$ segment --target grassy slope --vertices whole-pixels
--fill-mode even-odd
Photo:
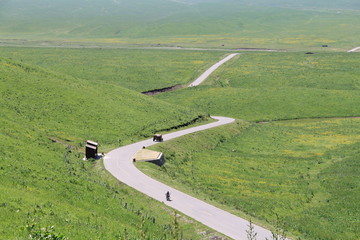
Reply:
[[[148,173],[200,197],[219,204],[224,208],[228,208],[236,214],[249,218],[257,218],[273,226],[276,219],[275,214],[279,215],[285,222],[284,228],[293,235],[305,239],[352,239],[356,240],[360,233],[357,227],[360,213],[357,205],[359,201],[359,166],[358,159],[360,139],[358,127],[360,123],[360,119],[328,119],[326,120],[302,120],[278,122],[267,124],[251,124],[242,122],[204,133],[197,134],[157,146],[156,149],[164,152],[167,157],[167,164],[160,169],[150,165],[139,165]]]
[[[329,117],[360,116],[359,101],[359,87],[360,82],[358,64],[360,55],[343,53],[335,54],[320,53],[313,55],[307,55],[303,53],[253,53],[241,55],[235,60],[228,63],[216,72],[203,86],[160,95],[158,98],[171,102],[209,112],[213,114],[228,116],[253,121],[266,121],[270,120],[320,117]]]
[[[42,48],[6,48],[4,47],[0,49],[0,56],[34,64],[50,70],[63,73],[75,77],[93,81],[96,86],[99,80],[106,82],[110,82],[132,90],[143,91],[172,86],[176,84],[184,84],[189,82],[201,74],[204,69],[212,65],[217,59],[222,57],[224,53],[218,52],[202,51],[176,51],[156,50],[98,49],[64,49]]]
[[[49,136],[66,130],[82,139],[89,138],[105,143],[112,143],[118,139],[125,139],[129,140],[141,136],[150,136],[154,131],[184,123],[191,119],[196,118],[196,113],[180,107],[175,109],[169,104],[155,100],[110,83],[95,85],[84,80],[63,76],[48,78],[48,74],[43,74],[41,70],[33,70],[29,67],[17,63],[13,64],[7,60],[3,60],[3,65],[12,77],[8,81],[4,74],[6,86],[3,90],[3,103],[6,109],[16,118],[20,117],[29,122],[36,122],[35,127],[43,130],[42,126],[52,126],[44,129]],[[34,77],[27,79],[28,72],[33,73]],[[72,135],[62,137],[72,139]],[[113,131],[103,131],[109,128]],[[19,78],[13,77],[20,74]]]
[[[130,195],[136,194],[127,189],[118,189],[115,182],[104,181],[106,175],[99,170],[102,166],[78,163],[80,142],[88,138],[101,142],[111,149],[110,145],[121,145],[140,138],[142,134],[149,135],[154,130],[151,123],[135,122],[136,126],[129,127],[130,121],[117,122],[118,116],[134,120],[134,115],[114,115],[106,119],[102,117],[104,110],[108,115],[120,101],[121,107],[138,105],[135,109],[143,109],[158,105],[156,100],[139,95],[118,86],[127,83],[107,75],[102,70],[120,56],[130,55],[138,59],[138,51],[133,52],[128,50],[117,51],[83,50],[21,49],[3,48],[2,55],[27,62],[33,62],[45,68],[62,71],[78,77],[106,80],[102,82],[86,81],[48,72],[9,60],[2,60],[3,76],[12,76],[12,80],[22,79],[16,84],[6,84],[11,89],[4,91],[2,102],[6,103],[2,120],[5,131],[1,134],[8,147],[3,149],[4,164],[1,170],[9,181],[4,181],[4,191],[10,193],[2,200],[7,223],[3,225],[18,233],[20,229],[11,225],[15,221],[22,226],[26,223],[25,211],[38,212],[31,215],[43,225],[55,224],[60,231],[80,239],[87,230],[77,232],[73,229],[66,230],[66,218],[77,226],[87,225],[95,236],[100,236],[107,227],[97,223],[99,218],[105,221],[121,221],[109,212],[102,214],[103,208],[94,211],[92,204],[108,201],[121,212],[121,218],[132,219],[129,229],[139,225],[140,219],[132,211],[123,213],[117,202],[126,195],[124,202],[136,201]],[[342,198],[339,192],[330,192],[331,188],[338,188],[340,180],[353,185],[352,180],[345,178],[336,168],[337,156],[346,151],[348,165],[353,167],[352,148],[341,148],[349,143],[355,143],[357,139],[348,132],[342,134],[341,129],[350,128],[348,121],[333,130],[341,143],[331,141],[329,135],[312,143],[320,146],[314,149],[300,145],[282,145],[290,139],[310,135],[316,136],[321,133],[295,128],[275,127],[269,130],[263,125],[245,130],[241,126],[249,124],[243,123],[238,127],[224,128],[199,136],[207,141],[202,145],[197,137],[191,141],[187,138],[161,150],[170,156],[167,173],[189,187],[196,195],[222,203],[235,212],[240,209],[250,215],[259,217],[261,221],[272,221],[275,211],[295,225],[286,226],[296,235],[302,235],[310,239],[316,236],[329,236],[323,231],[333,228],[331,221],[338,223],[337,216],[330,220],[332,214],[341,216],[336,210],[333,214],[329,209],[336,208],[350,213],[353,201],[344,201],[352,197],[355,188],[348,193],[348,198]],[[356,64],[357,54],[329,54],[307,55],[300,53],[281,53],[273,54],[253,53],[241,55],[239,59],[225,64],[204,86],[159,96],[162,100],[183,104],[189,103],[196,109],[253,120],[316,116],[321,111],[325,116],[357,114],[356,100],[358,81]],[[256,177],[252,171],[245,171],[240,180],[232,172],[218,164],[219,157],[225,167],[234,164],[233,157],[243,165],[250,163],[245,169],[255,169],[263,172],[261,176],[268,174],[267,169],[261,169],[263,161],[270,162],[276,167],[280,161],[287,161],[286,170],[291,170],[295,176],[310,175],[308,183],[314,185],[311,192],[319,195],[313,197],[301,177],[285,181],[288,176],[282,171],[272,171],[265,186],[261,178],[258,185],[245,185]],[[149,51],[139,65],[144,65],[154,52],[178,62],[178,68],[189,60],[180,52]],[[49,194],[47,168],[58,163],[57,173],[50,180],[64,185],[53,184],[59,191],[58,195]],[[64,143],[73,145],[72,153],[68,153],[69,161],[65,161],[66,148],[50,142],[47,137],[56,138]],[[97,71],[91,71],[96,65],[76,64],[79,59],[102,59]],[[202,54],[190,52],[191,56],[204,66],[212,54]],[[306,223],[300,218],[296,218],[290,213],[304,211],[306,217],[316,212],[316,216]],[[329,189],[316,185],[316,179],[323,175],[325,182],[330,182]],[[87,104],[89,98],[82,93],[90,93],[97,101],[91,101],[91,107],[79,108],[78,104]],[[320,218],[324,219],[320,230],[313,229],[311,224]],[[254,202],[260,197],[264,209],[255,204],[243,206],[240,202]],[[77,206],[76,214],[69,212],[68,202],[89,207]],[[351,227],[358,213],[354,212],[344,224]],[[290,156],[277,157],[270,153],[281,149]],[[88,115],[86,122],[92,129],[83,129],[83,122],[76,120]],[[308,155],[302,163],[290,161],[302,154]],[[119,233],[114,225],[109,225],[109,237]],[[316,154],[318,149],[323,155],[330,154],[333,158],[324,160]],[[34,161],[35,158],[58,159],[48,163]],[[334,201],[338,204],[317,205],[316,201]],[[193,70],[188,65],[180,75],[185,76]],[[136,115],[141,114],[131,109],[118,109],[121,113],[129,111]],[[81,186],[68,194],[69,186],[76,184]],[[64,109],[67,117],[59,115],[55,109]],[[105,196],[98,199],[92,200],[93,192]],[[282,201],[278,206],[270,200],[276,197]],[[140,81],[134,81],[133,88],[140,90]],[[319,161],[327,168],[319,169],[314,167]],[[108,200],[116,191],[120,192],[114,201]],[[287,182],[286,187],[272,186],[279,182]],[[139,202],[135,202],[136,208],[148,209]],[[114,136],[107,128],[119,128]],[[266,152],[256,146],[263,141]],[[247,192],[236,199],[237,190]],[[345,234],[342,225],[335,234]],[[150,64],[141,70],[145,72],[154,67]],[[208,166],[216,166],[209,177]],[[286,131],[295,132],[291,137],[283,135]],[[82,217],[89,217],[87,224],[81,223]],[[346,236],[351,239],[355,231],[351,230]],[[25,164],[14,159],[30,159]],[[298,101],[291,102],[297,90]],[[132,102],[134,98],[144,99],[140,103]],[[215,99],[220,99],[220,105],[212,105]],[[38,149],[36,156],[32,154],[31,148]],[[273,145],[274,135],[280,144]],[[150,76],[149,82],[155,82],[155,76]],[[339,175],[336,179],[330,180],[330,175]],[[73,176],[66,182],[62,176]],[[40,201],[40,209],[34,205],[36,201]],[[18,189],[12,192],[7,189],[14,189],[14,182]],[[21,99],[28,99],[20,104],[15,104]],[[341,149],[329,153],[329,148]],[[93,187],[93,177],[99,186]],[[57,217],[51,217],[51,211],[55,211]],[[323,129],[335,128],[325,124]],[[24,212],[17,218],[16,211]],[[90,216],[79,211],[92,212]],[[343,107],[328,108],[337,104]],[[320,142],[330,142],[328,147]],[[321,100],[328,93],[327,101]],[[314,205],[304,204],[310,200]],[[261,186],[261,191],[252,192]],[[190,146],[189,141],[198,143]],[[49,201],[42,201],[45,195]],[[105,98],[103,92],[110,93]],[[248,162],[248,154],[253,161]],[[208,179],[216,179],[209,184]],[[47,147],[40,150],[39,145]],[[314,173],[307,172],[309,167]],[[217,57],[222,53],[217,53],[213,55]],[[99,75],[92,78],[94,72]],[[252,148],[254,152],[245,152]],[[320,94],[303,94],[315,92]],[[231,147],[230,155],[226,154]],[[158,177],[159,172],[153,169]],[[197,178],[193,182],[194,173]]]
[[[317,49],[323,44],[328,44],[335,49],[340,50],[348,49],[356,45],[359,34],[359,27],[353,24],[359,20],[359,4],[355,1],[337,1],[330,4],[324,1],[313,2],[304,1],[293,3],[278,0],[269,5],[268,1],[201,1],[192,5],[171,1],[160,0],[144,1],[122,1],[118,3],[111,1],[106,2],[94,1],[85,3],[81,1],[63,1],[62,4],[56,1],[47,1],[43,0],[36,5],[27,3],[23,1],[10,1],[3,3],[0,19],[4,23],[0,25],[1,39],[18,38],[27,39],[64,40],[85,41],[131,45],[151,45],[156,44],[189,46],[218,47],[224,45],[228,48],[251,47],[302,49]]]
[[[154,131],[187,122],[199,114],[195,112],[152,99],[110,83],[99,83],[95,86],[87,81],[60,74],[48,72],[39,68],[0,58],[1,125],[0,140],[2,144],[0,150],[1,160],[0,171],[1,187],[0,204],[1,220],[0,239],[25,239],[27,234],[24,228],[27,222],[33,221],[40,227],[55,225],[56,230],[64,234],[71,239],[113,239],[126,228],[131,236],[140,236],[141,216],[137,214],[138,210],[146,215],[145,228],[148,236],[159,236],[170,233],[162,227],[172,222],[171,211],[159,203],[148,200],[144,201],[144,197],[116,181],[103,170],[101,162],[82,162],[83,143],[87,138],[100,142],[100,152],[150,135]],[[195,232],[197,227],[182,221],[187,238],[200,238]],[[156,218],[155,224],[150,220],[151,216]],[[58,142],[52,142],[50,138]]]
[[[357,157],[359,144],[358,119],[316,119],[273,122],[269,124],[257,124],[249,122],[240,122],[236,124],[167,143],[156,148],[164,152],[168,161],[163,169],[142,165],[149,173],[203,198],[233,209],[239,215],[247,214],[270,224],[274,221],[276,213],[283,217],[286,223],[285,227],[294,235],[307,239],[357,239],[359,232],[357,228],[359,213],[356,205],[359,201],[358,194],[359,171]],[[359,116],[359,93],[358,54],[326,54],[306,55],[302,53],[278,53],[274,54],[252,53],[242,55],[236,60],[231,61],[213,75],[203,86],[160,95],[157,98],[210,112],[214,115],[224,115],[254,121],[300,118],[325,117]]]
[[[107,142],[106,125],[119,126],[119,115],[114,115],[106,121],[98,111],[79,110],[77,103],[84,103],[102,101],[97,88],[77,79],[57,75],[55,78],[66,79],[76,83],[72,85],[73,95],[62,98],[61,91],[57,91],[50,86],[40,87],[49,91],[49,96],[42,96],[36,100],[39,87],[32,85],[29,91],[17,92],[12,85],[11,91],[0,93],[6,108],[2,108],[1,127],[1,142],[7,143],[0,149],[2,157],[0,170],[2,178],[2,190],[0,210],[3,217],[1,235],[8,239],[24,234],[22,227],[26,223],[27,210],[42,226],[55,224],[59,231],[79,239],[83,237],[108,238],[115,236],[118,232],[118,222],[134,233],[142,221],[133,210],[123,210],[123,202],[134,202],[135,210],[149,207],[136,200],[142,197],[108,179],[104,180],[107,175],[99,172],[99,166],[80,162],[77,148],[85,138],[92,138],[110,145],[117,141],[121,144],[140,138],[141,130],[125,127],[117,130],[124,131],[123,135],[116,136],[110,134],[111,141]],[[223,44],[227,47],[266,47],[316,49],[321,44],[325,43],[340,49],[346,49],[357,44],[359,30],[353,23],[359,20],[354,3],[349,1],[333,7],[347,7],[356,11],[293,10],[287,11],[272,8],[263,11],[235,8],[228,18],[220,19],[210,14],[202,18],[194,19],[198,11],[179,14],[182,10],[171,16],[145,15],[148,23],[132,21],[136,15],[122,19],[105,16],[93,17],[92,21],[84,15],[79,21],[77,13],[72,16],[54,18],[53,12],[38,9],[38,13],[46,13],[55,20],[50,21],[49,17],[34,19],[33,14],[13,13],[1,5],[0,13],[1,23],[1,38],[50,39],[72,38],[77,41],[96,41],[106,43],[135,44],[157,44],[218,47]],[[310,206],[305,216],[310,216],[316,211],[317,217],[308,222],[301,219],[294,220],[302,226],[287,226],[295,233],[299,231],[310,239],[320,235],[326,238],[341,236],[351,239],[356,231],[353,227],[353,222],[359,215],[351,204],[356,203],[356,175],[356,147],[346,145],[347,140],[357,145],[356,140],[349,132],[356,131],[357,122],[344,122],[340,128],[354,129],[345,134],[335,127],[324,124],[324,128],[346,135],[344,143],[330,144],[336,150],[323,152],[332,156],[332,161],[326,161],[324,170],[316,168],[313,173],[305,172],[310,175],[309,183],[313,182],[311,178],[324,178],[323,186],[313,186],[315,191],[321,190],[314,202],[320,201],[316,209],[316,205]],[[248,87],[249,92],[242,101],[253,99],[241,108],[235,107],[228,113],[254,120],[301,117],[305,116],[312,117],[320,110],[323,116],[338,115],[357,115],[357,79],[354,90],[347,89],[328,91],[314,86],[314,80],[311,89],[304,85],[298,89],[287,86],[282,92],[282,98],[277,96],[277,89],[267,91],[265,100],[255,101],[254,94],[259,94],[259,89]],[[203,105],[199,100],[197,105],[202,104],[201,109],[215,111],[225,114],[228,104],[224,103],[212,109],[205,105],[211,103],[207,97],[210,92],[223,93],[216,97],[222,101],[225,95],[232,95],[228,103],[238,96],[242,86],[232,86],[227,89],[205,87],[192,94],[186,93],[185,98],[192,98],[201,91],[205,101]],[[27,67],[18,66],[11,61],[6,61],[6,72],[2,66],[1,91],[6,90],[4,76],[12,75],[14,80],[24,78],[32,80],[39,77],[29,78],[29,73],[22,73]],[[268,140],[266,145],[270,150],[261,156],[278,150],[279,146],[273,146],[272,139],[282,132],[283,125],[279,131],[275,126],[273,130],[259,129],[254,132],[246,132],[248,139],[252,139],[263,133]],[[53,96],[60,96],[70,110],[66,110],[66,119],[54,111],[46,111],[31,103],[44,104],[54,101]],[[118,92],[129,92],[109,83],[100,87],[114,94],[115,100],[108,98],[104,102],[116,105],[120,104],[124,98],[118,99]],[[150,225],[150,231],[159,232],[162,224],[171,221],[169,217],[163,213],[150,212],[161,222],[156,226]],[[71,154],[63,146],[48,142],[48,135],[68,144],[67,138],[74,147]],[[86,118],[86,123],[92,126],[92,135],[88,135],[88,129],[81,129],[83,122],[78,121],[84,114],[91,117]],[[237,151],[240,144],[247,144],[238,139],[231,139],[227,147]],[[289,90],[294,90],[297,101],[290,102],[292,107],[282,107],[289,99]],[[29,101],[28,105],[22,103],[18,106],[12,102],[5,102],[7,97],[17,102],[25,98]],[[87,93],[92,92],[96,98],[79,97],[77,90]],[[219,10],[219,4],[203,10],[215,9],[221,14],[230,10],[225,7]],[[298,132],[293,137],[310,134],[300,127],[292,130]],[[290,212],[286,205],[291,201],[284,201],[283,208],[276,208],[276,212]],[[313,202],[312,197],[299,188],[299,195]],[[106,227],[102,222],[116,222],[109,227],[110,233],[104,235]],[[305,146],[294,144],[292,152],[303,150]],[[225,141],[224,134],[227,130],[217,134],[220,143]],[[297,65],[288,77],[299,76]],[[211,159],[212,155],[217,156],[213,151],[205,160],[211,160],[216,163],[217,158]],[[240,186],[237,182],[226,181],[225,185]],[[180,159],[185,162],[194,155],[183,153],[188,156]],[[212,193],[211,198],[218,198],[225,194]],[[9,2],[24,4],[20,1],[1,1],[0,5]],[[321,232],[313,226],[318,224],[321,218]],[[322,145],[323,138],[310,144]],[[263,219],[271,219],[271,213],[265,213]],[[11,68],[24,69],[9,74]],[[45,73],[45,79],[53,78],[53,74]],[[96,126],[100,118],[103,132]],[[298,200],[293,208],[303,207]],[[222,147],[215,151],[226,155]],[[217,186],[205,186],[215,192]],[[302,108],[301,103],[308,101],[306,109]],[[104,202],[109,206],[104,216]],[[226,86],[228,81],[219,81],[220,85]],[[146,134],[150,134],[153,129],[148,126]],[[254,193],[253,203],[260,198]],[[57,102],[58,109],[67,109]],[[39,162],[38,159],[49,159],[49,162]],[[59,13],[69,12],[57,7]],[[257,141],[253,145],[256,157]],[[163,207],[154,203],[153,209]],[[325,96],[325,99],[313,98],[317,96]],[[319,102],[320,106],[312,106],[314,102]],[[260,104],[255,111],[249,109]],[[303,173],[297,165],[292,167]],[[263,114],[265,109],[273,109],[267,113]],[[221,158],[225,161],[235,156]],[[206,151],[198,155],[208,156]],[[310,160],[319,161],[313,155]],[[282,136],[285,142],[289,140],[286,136]],[[342,225],[337,228],[339,221],[347,226]],[[267,74],[266,70],[259,70],[263,74]],[[49,177],[48,170],[54,168]],[[277,114],[272,113],[275,105]],[[297,8],[303,8],[309,5],[301,5]],[[126,196],[120,205],[118,201]],[[342,229],[347,229],[348,233],[344,234]],[[244,211],[252,214],[252,209]],[[123,223],[122,219],[127,219],[127,224]],[[322,157],[319,164],[324,165]],[[94,103],[103,108],[103,104]],[[94,192],[100,197],[94,198]],[[264,200],[270,206],[272,202]],[[302,211],[296,214],[302,217]],[[66,93],[69,88],[62,88]],[[355,67],[349,71],[356,72]],[[309,91],[305,98],[303,93]],[[279,164],[275,158],[274,165]],[[333,211],[340,208],[342,212]],[[236,133],[240,130],[229,130]],[[21,82],[17,82],[17,86],[21,86]],[[328,204],[322,204],[323,199]],[[324,233],[323,228],[330,233]],[[135,116],[130,114],[126,118]],[[234,102],[233,107],[239,102]],[[48,128],[55,125],[54,129]],[[256,74],[252,73],[252,79]],[[139,126],[143,123],[135,123]]]

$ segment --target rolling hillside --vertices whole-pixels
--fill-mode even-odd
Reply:
[[[341,239],[357,240],[359,235],[358,221],[360,214],[358,207],[359,201],[359,163],[358,159],[360,142],[359,133],[360,100],[359,89],[360,77],[358,65],[360,55],[356,53],[324,53],[308,54],[298,53],[243,53],[218,69],[205,83],[197,87],[162,94],[155,97],[162,100],[204,111],[209,111],[212,115],[229,116],[239,119],[237,123],[172,141],[154,147],[155,150],[164,152],[168,156],[166,164],[160,168],[145,164],[138,165],[152,176],[208,201],[229,209],[236,214],[274,225],[279,224],[277,216],[281,218],[280,227],[288,231],[290,237],[313,240],[318,239],[336,240]]]
[[[149,136],[154,132],[188,122],[197,117],[198,113],[188,109],[174,106],[109,83],[99,83],[95,86],[87,81],[56,73],[5,59],[0,59],[0,102],[1,106],[0,126],[1,156],[0,175],[1,185],[0,206],[1,218],[0,239],[25,239],[29,233],[35,234],[45,227],[51,232],[51,226],[55,226],[55,231],[63,234],[71,239],[114,239],[128,233],[129,236],[140,236],[142,230],[149,236],[171,236],[171,232],[163,228],[164,224],[170,228],[173,222],[172,212],[160,204],[148,200],[144,201],[145,197],[117,182],[103,170],[101,161],[83,162],[84,141],[90,139],[100,143],[100,153],[116,147]],[[200,238],[195,232],[195,227],[184,223],[188,238]]]
[[[224,52],[202,51],[178,51],[130,49],[93,49],[43,48],[14,48],[2,47],[0,50],[0,56],[15,60],[20,62],[33,64],[49,70],[63,73],[78,78],[85,79],[92,82],[95,86],[100,81],[115,84],[138,92],[167,87],[179,84],[185,84],[196,78],[205,68],[210,66],[215,61],[223,56]]]
[[[328,53],[306,54],[300,52],[296,53],[243,53],[235,60],[226,64],[211,76],[203,85],[196,88],[184,89],[180,91],[167,93],[157,96],[160,99],[214,114],[252,121],[269,121],[289,119],[331,117],[343,117],[360,116],[359,102],[360,104],[359,91],[360,75],[357,67],[359,60],[359,54],[343,53]]]
[[[106,152],[115,148],[199,119],[204,122],[208,114],[238,118],[237,123],[163,144],[155,149],[165,152],[168,163],[161,168],[139,163],[149,174],[234,213],[249,218],[265,226],[280,227],[289,231],[290,235],[307,239],[358,239],[359,167],[360,79],[359,54],[344,51],[360,45],[360,4],[358,0],[311,1],[265,0],[29,0],[0,0],[0,204],[0,239],[28,239],[29,235],[54,232],[72,239],[140,239],[146,236],[152,239],[175,239],[182,231],[184,239],[208,239],[217,234],[183,215],[179,216],[162,204],[151,200],[113,179],[103,168],[102,161],[82,161],[85,141],[89,139],[100,143],[100,152]],[[142,95],[141,91],[188,83],[230,50],[240,52],[239,56],[224,65],[200,86],[150,97]],[[280,49],[285,52],[241,52],[243,48]],[[276,222],[277,213],[287,222],[280,226]]]

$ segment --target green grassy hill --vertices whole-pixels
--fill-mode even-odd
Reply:
[[[315,54],[293,53],[254,53],[248,54],[244,53],[218,70],[200,87],[163,94],[157,97],[160,99],[208,112],[215,115],[231,116],[240,119],[245,119],[251,121],[269,121],[283,119],[360,116],[360,108],[359,87],[360,82],[358,65],[360,55],[348,53],[319,53]]]
[[[36,127],[44,130],[48,136],[60,132],[68,132],[63,138],[72,139],[72,135],[82,139],[89,138],[105,143],[113,143],[122,138],[129,140],[141,136],[150,136],[154,131],[182,124],[197,117],[196,113],[185,108],[179,107],[175,110],[172,105],[142,95],[110,83],[94,83],[64,75],[50,74],[44,71],[7,60],[2,60],[2,65],[5,71],[2,76],[4,87],[2,87],[2,102],[5,111],[9,111],[10,116],[30,123],[34,122]],[[42,125],[52,127],[49,129],[41,127]]]
[[[70,239],[116,239],[149,237],[153,239],[174,239],[177,232],[172,210],[136,192],[113,179],[103,168],[101,161],[82,161],[85,139],[98,141],[102,152],[148,137],[156,132],[189,122],[206,113],[242,118],[234,124],[166,143],[158,148],[167,155],[167,164],[162,168],[140,165],[155,176],[219,206],[268,226],[273,226],[278,213],[287,223],[284,227],[294,236],[306,239],[357,239],[359,214],[358,118],[341,119],[360,115],[358,54],[338,53],[359,45],[359,4],[357,0],[316,1],[256,0],[138,0],[62,0],[0,0],[0,46],[15,45],[60,48],[0,48],[0,143],[0,239],[28,239],[29,235],[43,231],[62,233]],[[137,50],[112,48],[168,47],[232,48],[273,48],[316,52],[315,56],[302,53],[245,53],[221,67],[204,85],[154,97],[143,96],[140,91],[187,83],[223,56],[224,52]],[[206,239],[214,233],[182,215],[179,219],[185,239]],[[267,120],[269,124],[256,124]]]
[[[0,239],[28,239],[27,224],[34,234],[47,226],[50,233],[50,226],[55,226],[55,232],[64,234],[70,239],[118,239],[128,231],[129,237],[138,237],[142,234],[159,238],[163,236],[170,238],[174,220],[172,211],[160,203],[148,199],[116,181],[105,172],[100,161],[83,161],[84,141],[90,139],[100,143],[100,152],[150,136],[154,132],[185,123],[197,117],[199,113],[185,108],[179,107],[148,97],[121,87],[116,84],[101,82],[95,85],[88,81],[53,72],[14,61],[0,58],[0,101],[1,107],[0,126],[1,156],[0,173],[1,189],[0,202]],[[201,238],[196,232],[204,227],[194,226],[191,220],[182,219],[181,224],[187,238]]]
[[[259,124],[240,121],[234,124],[165,143],[154,148],[163,152],[167,157],[167,163],[161,168],[147,164],[137,165],[148,174],[233,213],[263,224],[281,227],[294,239],[324,239],[333,240],[342,239],[357,240],[359,235],[358,220],[360,212],[357,206],[359,202],[359,163],[358,159],[360,142],[359,133],[360,119],[316,119],[312,120],[296,120]],[[277,224],[276,214],[280,217],[280,224]]]
[[[170,227],[163,228],[164,224],[174,223],[170,210],[164,210],[161,204],[153,202],[148,206],[148,199],[117,182],[104,171],[101,162],[82,162],[84,140],[90,139],[101,143],[101,152],[148,137],[155,132],[188,122],[205,112],[248,120],[167,143],[159,148],[167,156],[167,163],[163,169],[140,165],[155,176],[212,203],[248,219],[252,218],[268,227],[275,225],[275,214],[279,214],[288,224],[284,226],[292,235],[308,239],[356,239],[356,229],[357,177],[357,119],[333,119],[328,117],[359,116],[359,95],[358,53],[244,53],[224,65],[201,86],[148,98],[125,87],[138,91],[187,82],[224,55],[222,52],[139,50],[23,48],[1,48],[0,73],[0,87],[2,112],[0,140],[3,144],[1,150],[1,190],[0,205],[2,225],[0,236],[5,239],[26,238],[25,226],[34,223],[39,227],[55,226],[55,230],[73,239],[112,239],[128,231],[130,236],[141,236],[141,228],[149,236],[170,236]],[[187,239],[203,238],[196,233],[204,229],[187,219],[180,223]],[[300,120],[257,124],[252,122],[318,117],[329,118],[325,120]],[[145,224],[139,211],[146,215]],[[35,67],[28,62],[42,67]]]
[[[167,163],[161,169],[144,163],[138,166],[153,176],[242,216],[253,218],[266,225],[276,225],[276,214],[280,216],[286,224],[280,226],[288,230],[290,235],[304,239],[349,239],[356,240],[360,233],[357,227],[360,213],[357,207],[359,200],[359,169],[358,158],[360,141],[358,128],[360,123],[359,70],[357,66],[360,55],[348,53],[319,53],[315,54],[293,53],[244,53],[227,63],[213,74],[202,86],[159,95],[155,98],[209,112],[213,115],[230,116],[243,120],[231,125],[175,140],[156,147],[168,156]]]
[[[193,80],[220,58],[224,56],[224,52],[200,51],[176,51],[158,50],[110,49],[86,49],[22,48],[14,48],[2,47],[0,51],[1,56],[13,59],[21,62],[34,64],[50,70],[62,73],[90,81],[96,86],[98,82],[116,84],[129,89],[139,91],[144,91],[172,86],[178,84],[186,84]]]

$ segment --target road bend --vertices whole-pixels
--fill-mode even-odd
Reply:
[[[231,238],[238,240],[242,240],[247,239],[248,221],[218,208],[196,198],[184,193],[153,179],[138,170],[133,163],[133,157],[138,151],[144,147],[148,147],[157,144],[157,142],[153,142],[151,138],[139,142],[118,148],[110,152],[105,156],[104,161],[105,169],[120,181],[152,198],[157,200],[217,231]],[[188,134],[205,130],[234,122],[234,118],[222,117],[211,117],[218,121],[215,122],[171,133],[163,135],[164,142]],[[237,55],[236,53],[228,56],[214,65],[192,83],[188,87],[197,86],[207,78],[214,71],[223,64]],[[254,224],[254,230],[257,234],[257,240],[272,239],[272,233],[268,230]],[[171,201],[166,201],[165,194],[168,190],[171,194]]]
[[[139,142],[118,148],[108,153],[104,159],[105,168],[120,181],[137,190],[167,205],[213,229],[233,239],[247,239],[248,221],[211,205],[207,203],[175,189],[151,178],[143,173],[134,166],[132,159],[136,152],[145,147],[151,146],[158,143],[152,141],[152,138]],[[212,117],[218,121],[211,123],[163,135],[164,142],[188,134],[216,127],[234,122],[234,119],[225,117]],[[271,239],[271,232],[261,227],[254,225],[254,229],[257,234],[257,239]],[[168,190],[171,194],[171,201],[166,201],[165,194]]]
[[[357,48],[354,48],[348,51],[349,52],[355,52],[359,50],[360,50],[360,47],[355,47]]]

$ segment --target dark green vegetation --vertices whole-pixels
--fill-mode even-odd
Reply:
[[[209,80],[202,86],[164,94],[157,97],[160,99],[209,112],[214,115],[220,115],[255,121],[266,121],[284,119],[360,116],[360,96],[359,92],[360,86],[360,70],[358,66],[360,55],[348,53],[323,53],[308,55],[301,53],[252,53],[250,54],[241,54],[237,60],[228,63],[211,76]]]
[[[188,83],[197,77],[217,60],[223,57],[224,53],[220,52],[200,51],[175,51],[177,52],[162,50],[131,50],[121,49],[117,50],[103,49],[64,49],[42,48],[0,48],[1,56],[28,63],[32,63],[47,69],[87,80],[94,82],[95,87],[99,82],[119,85],[126,88],[138,91],[143,91],[166,87],[175,85]]]
[[[55,231],[73,239],[115,239],[119,236],[124,236],[126,230],[131,237],[146,235],[155,238],[171,238],[171,231],[169,227],[173,222],[172,210],[157,202],[148,199],[114,180],[102,167],[102,162],[82,162],[85,140],[90,139],[101,143],[100,152],[150,136],[154,132],[188,122],[197,117],[199,113],[188,109],[171,105],[121,87],[115,83],[99,81],[96,85],[89,81],[63,74],[52,72],[16,61],[0,58],[0,102],[1,108],[0,127],[1,156],[0,165],[0,239],[27,239],[26,225],[35,233],[46,226],[51,232],[51,226],[55,224]],[[196,232],[204,228],[181,218],[180,222],[186,238],[201,238]]]
[[[52,40],[52,45],[66,45],[71,40],[76,47],[76,42],[83,44],[100,44],[121,46],[189,46],[235,48],[249,47],[254,48],[317,49],[323,44],[328,44],[335,50],[350,49],[359,38],[360,27],[354,23],[359,22],[359,13],[360,7],[357,0],[337,1],[290,1],[281,0],[275,1],[224,0],[201,1],[139,0],[135,1],[127,0],[116,0],[112,1],[94,0],[89,1],[81,0],[72,1],[48,0],[41,0],[34,2],[23,0],[1,0],[0,5],[0,38],[4,41],[16,45],[20,39],[22,44],[41,44],[38,42],[32,43],[27,40],[44,41]]]

